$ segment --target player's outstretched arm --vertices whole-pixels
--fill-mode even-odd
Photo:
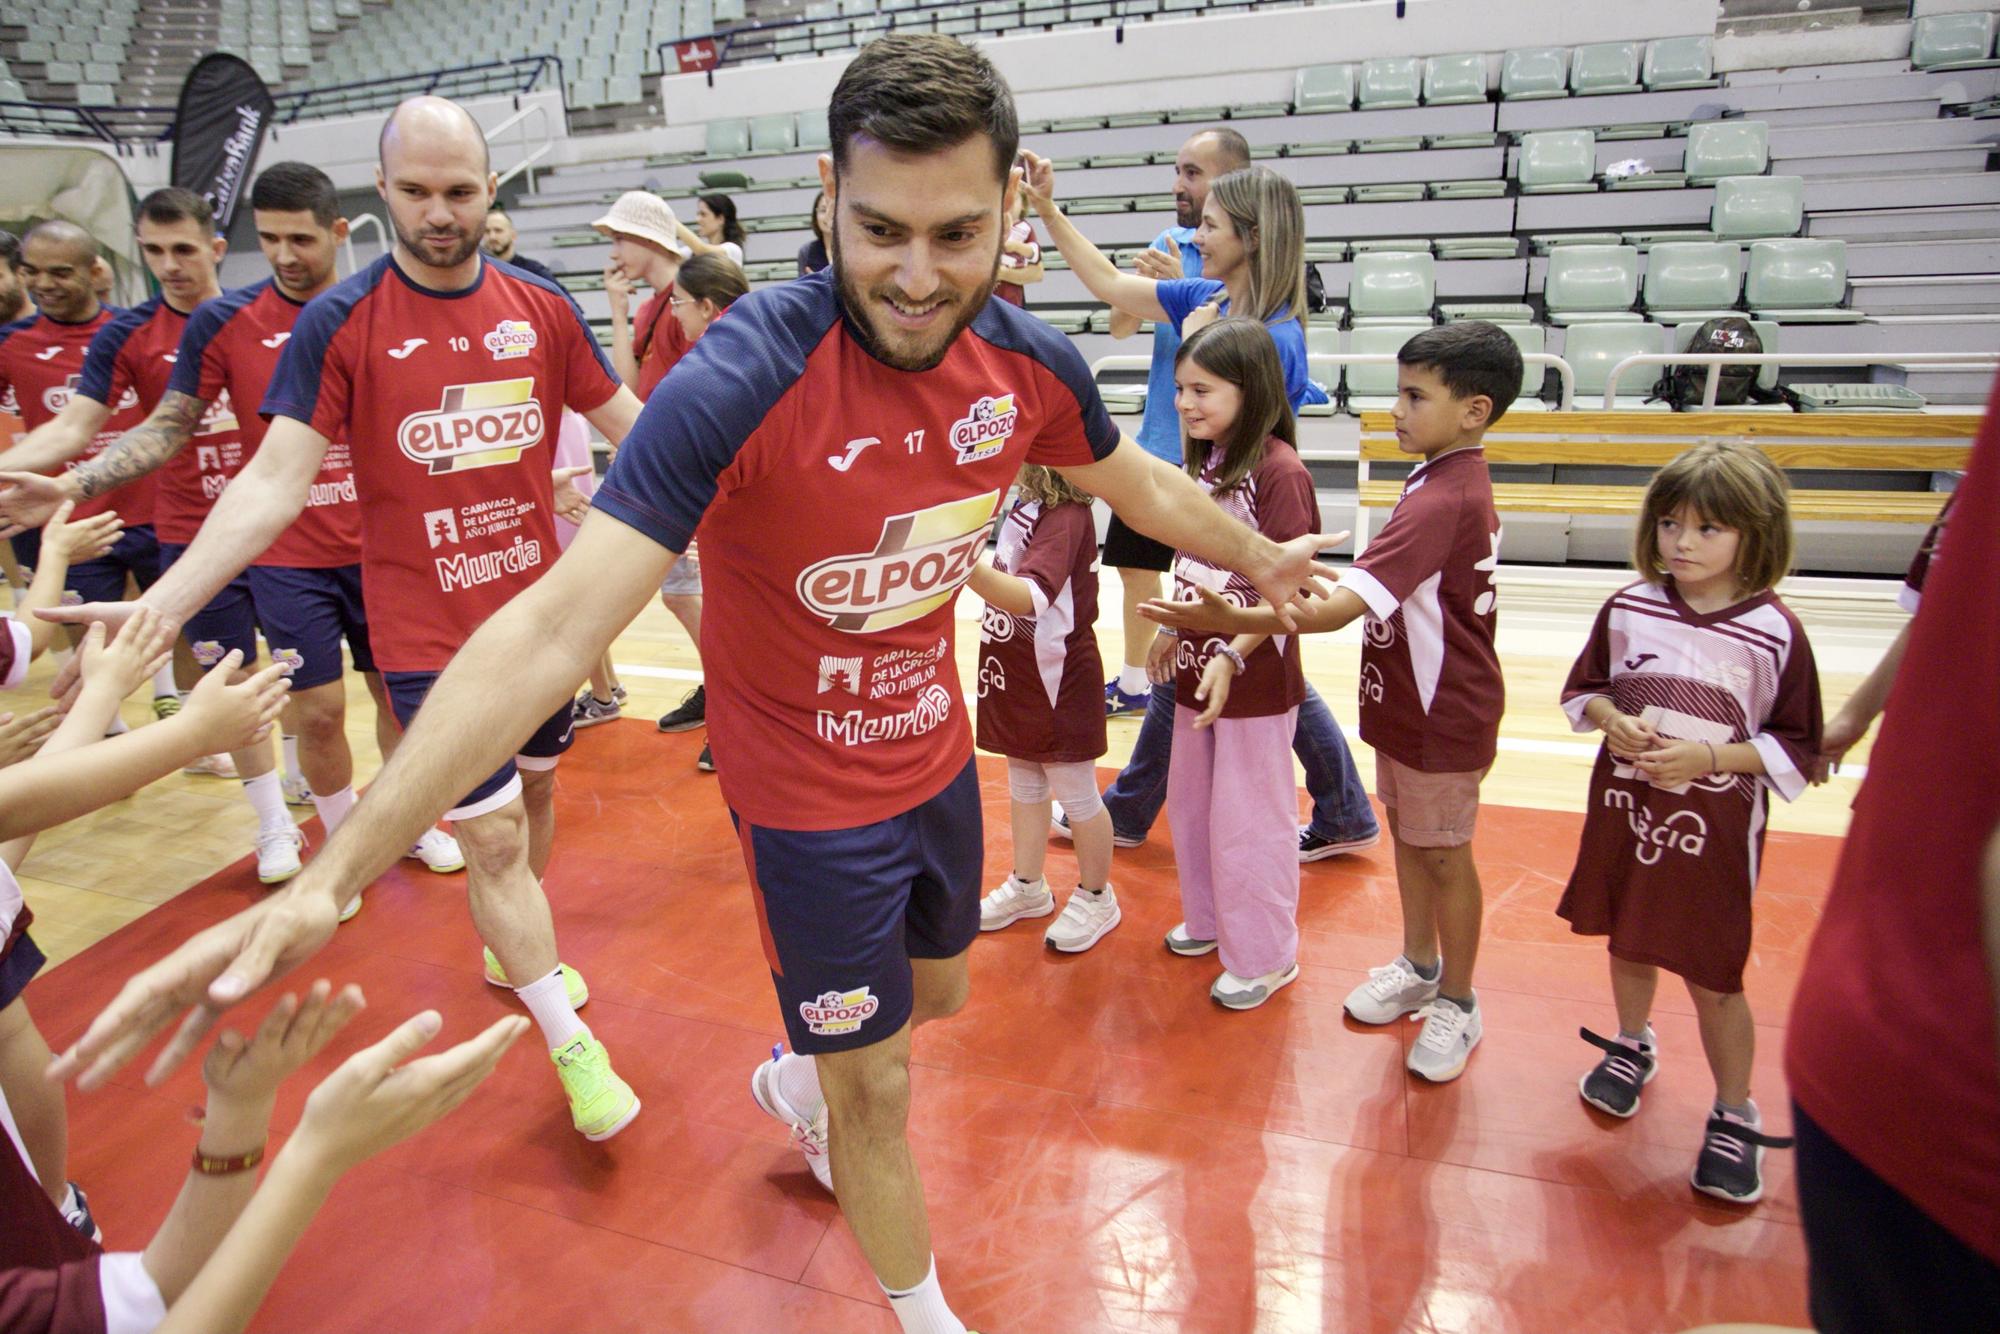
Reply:
[[[170,390],[145,421],[125,433],[92,460],[54,477],[39,477],[37,470],[52,468],[82,452],[92,436],[61,459],[46,461],[48,450],[17,465],[10,456],[0,456],[0,463],[30,471],[0,473],[0,522],[23,529],[42,526],[62,502],[92,499],[153,471],[184,448],[207,407],[206,401]]]
[[[72,394],[59,415],[24,435],[12,448],[0,453],[0,471],[47,472],[82,455],[111,416],[111,408],[81,394]]]
[[[1095,297],[1119,311],[1143,319],[1163,321],[1169,318],[1157,295],[1157,281],[1122,272],[1064,216],[1053,200],[1054,170],[1049,160],[1030,153],[1023,153],[1026,168],[1019,185],[1048,229],[1050,238],[1078,278]]]

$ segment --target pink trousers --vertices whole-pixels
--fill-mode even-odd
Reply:
[[[1241,719],[1222,718],[1199,732],[1192,727],[1198,711],[1177,705],[1168,786],[1167,812],[1176,855],[1187,934],[1199,939],[1217,939],[1223,967],[1241,977],[1256,977],[1288,967],[1298,956],[1297,908],[1300,890],[1298,854],[1298,800],[1291,748],[1297,712]]]

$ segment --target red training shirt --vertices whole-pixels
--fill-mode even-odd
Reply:
[[[118,311],[101,306],[97,315],[86,321],[65,324],[40,313],[0,328],[0,389],[12,398],[25,429],[31,431],[54,419],[77,391],[87,352],[94,337],[114,320]],[[73,517],[84,518],[115,509],[128,527],[152,524],[157,481],[149,475],[77,505]],[[136,393],[128,387],[118,400],[116,410],[82,456],[68,464],[71,469],[99,453],[125,431],[145,419]]]

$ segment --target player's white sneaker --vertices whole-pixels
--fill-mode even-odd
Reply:
[[[1404,1015],[1418,1012],[1437,998],[1438,980],[1426,981],[1417,974],[1408,959],[1399,954],[1390,964],[1370,970],[1368,981],[1354,988],[1344,1002],[1345,1011],[1359,1022],[1374,1025],[1388,1024]]]
[[[1054,899],[1043,878],[1027,883],[1011,875],[980,900],[980,928],[982,932],[1002,929],[1023,918],[1047,916],[1055,911]]]
[[[232,757],[225,753],[200,757],[182,769],[183,774],[194,776],[210,776],[219,778],[234,779],[240,777]]]
[[[439,874],[455,872],[464,868],[465,860],[457,840],[451,835],[433,827],[421,836],[405,856],[422,862],[428,870]]]
[[[1108,882],[1100,893],[1093,894],[1079,887],[1073,893],[1060,916],[1045,932],[1045,944],[1061,952],[1076,953],[1090,949],[1123,919],[1114,889]]]
[[[306,845],[305,835],[294,826],[265,830],[259,833],[255,841],[258,877],[266,886],[282,883],[297,875],[302,869],[301,853]]]
[[[1423,1028],[1405,1060],[1408,1070],[1433,1082],[1448,1082],[1462,1074],[1472,1049],[1481,1041],[1483,1026],[1476,997],[1473,1010],[1467,1012],[1454,1002],[1440,995],[1415,1016],[1423,1019]]]
[[[281,788],[285,804],[302,807],[311,805],[313,796],[306,779],[301,775],[286,773],[281,776]]]
[[[751,1080],[752,1097],[762,1111],[790,1127],[793,1141],[804,1156],[815,1179],[831,1193],[833,1189],[827,1140],[828,1130],[827,1112],[824,1103],[812,1118],[803,1118],[783,1099],[776,1076],[778,1064],[787,1056],[780,1044],[773,1047],[773,1056],[754,1070]]]

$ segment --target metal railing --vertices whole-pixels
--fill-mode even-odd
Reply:
[[[2000,353],[1697,353],[1685,352],[1669,354],[1640,354],[1627,357],[1613,365],[1606,378],[1603,405],[1606,410],[1615,409],[1618,383],[1627,372],[1640,368],[1655,368],[1678,365],[1699,365],[1708,367],[1701,408],[1715,410],[1721,369],[1725,366],[1851,367],[1884,366],[1960,367],[1968,369],[2000,369]]]
[[[356,240],[364,230],[372,227],[383,254],[389,253],[390,245],[387,231],[380,217],[373,213],[362,213],[350,220],[349,234],[341,247],[347,262],[348,276],[353,276],[362,266],[356,251]]]
[[[554,150],[555,137],[552,120],[546,104],[536,103],[522,108],[498,124],[485,131],[489,146],[508,130],[518,130],[522,158],[499,174],[497,184],[503,187],[517,177],[524,176],[529,193],[535,189],[534,164]],[[530,149],[528,123],[537,117],[541,120],[541,138],[538,145]]]
[[[17,136],[27,135],[90,139],[112,144],[122,150],[141,144],[157,143],[171,139],[177,112],[176,107],[115,107],[0,100],[0,131]]]
[[[1576,376],[1573,367],[1562,356],[1546,353],[1523,353],[1523,364],[1557,371],[1560,387],[1557,411],[1569,411],[1574,403]],[[1353,365],[1394,365],[1399,361],[1396,353],[1308,352],[1308,369],[1318,371]],[[1148,370],[1153,362],[1149,355],[1114,354],[1098,358],[1091,366],[1093,379],[1106,370]],[[1339,377],[1334,376],[1323,384],[1336,384]]]

